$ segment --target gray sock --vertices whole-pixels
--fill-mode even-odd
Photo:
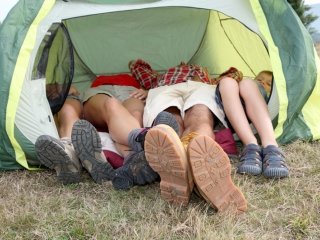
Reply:
[[[143,142],[141,142],[137,141],[137,138],[140,133],[144,130],[145,130],[145,128],[141,128],[139,129],[135,129],[130,132],[128,136],[128,141],[129,145],[132,149],[133,151],[138,152],[142,151],[143,149],[144,140]]]

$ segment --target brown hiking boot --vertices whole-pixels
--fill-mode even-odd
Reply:
[[[186,152],[187,152],[188,146],[192,139],[199,135],[199,133],[194,132],[190,132],[190,133],[182,137],[181,140],[183,146]],[[192,189],[198,194],[197,188],[195,187],[194,186],[194,182],[192,174],[191,167],[189,163],[189,161],[187,161],[188,165],[188,175],[189,185],[192,192]]]
[[[231,178],[231,166],[230,161],[227,155],[219,145],[211,138],[207,136],[197,136],[189,143],[188,149],[189,159],[195,183],[200,193],[206,201],[219,211],[224,211],[228,209],[234,210],[239,213],[247,211],[247,203],[243,194],[234,184]]]
[[[145,138],[145,154],[151,168],[159,174],[161,179],[160,186],[161,192],[161,196],[168,201],[175,204],[187,205],[189,201],[193,186],[190,187],[188,175],[189,170],[186,152],[176,132],[170,127],[161,123],[149,130]]]
[[[42,135],[38,137],[35,143],[35,148],[36,154],[41,164],[47,167],[56,171],[58,179],[64,184],[78,183],[82,179],[80,174],[82,167],[77,156],[76,155],[70,139],[63,139],[59,140],[51,136],[47,135]]]

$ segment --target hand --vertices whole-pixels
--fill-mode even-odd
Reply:
[[[80,94],[77,89],[73,86],[70,86],[69,93],[67,94],[75,96],[81,95]]]
[[[136,98],[141,100],[145,102],[146,99],[148,94],[148,91],[143,89],[138,89],[134,90],[132,93],[131,91],[130,97]]]

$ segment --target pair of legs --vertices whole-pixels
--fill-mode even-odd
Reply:
[[[80,182],[80,173],[82,166],[87,169],[95,181],[99,183],[105,180],[109,180],[113,178],[112,168],[107,162],[102,152],[100,138],[94,127],[86,121],[79,121],[83,116],[84,111],[88,114],[88,118],[100,127],[105,128],[110,124],[114,137],[123,144],[127,144],[128,131],[128,125],[120,121],[126,119],[132,124],[129,127],[136,128],[140,128],[142,120],[143,103],[140,100],[131,98],[122,103],[115,99],[103,94],[98,94],[84,104],[84,108],[78,99],[70,98],[67,99],[58,114],[58,129],[61,139],[59,140],[47,135],[40,136],[35,144],[38,157],[44,165],[57,171],[58,179],[66,184]],[[120,148],[124,154],[128,153],[126,148],[119,144]],[[87,108],[93,107],[94,113]],[[112,115],[107,115],[109,110]],[[115,121],[118,117],[119,121]]]
[[[231,78],[227,77],[220,80],[219,89],[225,113],[229,121],[245,147],[240,159],[240,164],[238,168],[238,173],[245,173],[255,175],[262,173],[267,177],[284,177],[288,176],[288,170],[284,162],[283,155],[277,144],[271,120],[268,111],[266,102],[260,92],[256,82],[251,79],[244,79],[238,83],[238,82]],[[262,151],[258,145],[258,141],[253,132],[250,126],[249,119],[256,129],[261,141]]]
[[[97,128],[107,130],[115,142],[117,148],[124,158],[124,165],[115,171],[115,176],[112,180],[114,188],[125,190],[130,188],[135,185],[142,185],[153,182],[158,178],[158,174],[151,169],[145,158],[145,155],[143,147],[143,138],[148,129],[142,127],[142,115],[144,107],[144,103],[140,100],[135,98],[130,98],[122,102],[105,94],[98,94],[93,96],[85,103],[83,108],[84,118],[92,123]],[[158,124],[163,123],[171,125],[173,117],[161,111],[156,118],[153,124]]]
[[[255,127],[260,137],[262,146],[265,147],[269,145],[273,145],[278,146],[274,134],[272,123],[268,112],[267,105],[259,90],[255,81],[251,79],[244,79],[238,83],[234,79],[225,77],[219,82],[219,88],[225,113],[235,131],[244,145],[253,144],[259,144],[250,126],[248,119],[250,119],[252,123]],[[243,99],[244,105],[242,104],[241,99]]]
[[[122,102],[113,97],[111,97],[105,94],[97,94],[84,103],[83,111],[84,115],[84,118],[94,125],[98,129],[108,131],[111,137],[115,142],[117,148],[123,157],[125,157],[129,154],[130,150],[128,140],[129,133],[134,129],[142,128],[142,119],[144,104],[141,100],[134,98],[130,98]]]
[[[183,138],[183,137],[188,135],[193,132],[195,132],[201,135],[206,135],[214,139],[213,124],[214,126],[214,117],[212,113],[205,105],[201,104],[197,104],[186,111],[185,115],[183,119],[182,118],[181,114],[178,108],[174,107],[166,108],[168,109],[164,110],[172,114],[175,118],[179,126],[179,133],[178,135]]]
[[[47,135],[43,135],[39,136],[35,144],[36,153],[40,162],[47,167],[56,170],[58,179],[65,184],[76,183],[81,181],[81,172],[83,167],[89,172],[95,182],[100,183],[105,180],[111,180],[114,174],[114,170],[106,160],[102,152],[100,137],[93,126],[88,121],[80,120],[83,108],[80,100],[73,98],[67,98],[63,106],[57,116],[58,124],[58,128],[60,139],[55,139],[54,137]]]
[[[214,98],[215,87],[198,83],[188,83],[190,82],[155,90],[162,93],[153,94],[150,90],[152,99],[147,100],[146,108],[149,113],[155,115],[153,103],[157,106],[162,101],[165,103],[172,101],[180,107],[174,107],[166,108],[166,110],[173,114],[177,120],[180,130],[178,135],[170,127],[163,125],[156,126],[149,130],[145,137],[145,151],[147,160],[152,168],[160,175],[161,180],[160,184],[161,194],[163,198],[170,202],[180,204],[187,205],[189,201],[194,184],[196,184],[198,191],[206,201],[219,210],[224,210],[232,205],[239,211],[246,211],[246,202],[244,196],[234,184],[231,179],[231,168],[230,161],[226,153],[222,149],[214,140],[214,134],[213,130],[214,120],[214,115],[211,109],[216,108],[213,103],[208,106],[199,102],[205,102]],[[190,106],[183,114],[177,109],[185,109],[185,106]],[[145,115],[146,120],[153,118]],[[179,99],[172,99],[172,96]]]

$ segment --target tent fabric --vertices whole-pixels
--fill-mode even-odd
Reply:
[[[41,20],[39,19],[47,14],[39,11],[43,2],[39,2],[33,3],[31,7],[25,8],[23,2],[18,3],[16,6],[8,15],[1,26],[0,31],[0,48],[1,52],[0,57],[0,80],[1,84],[0,97],[0,101],[3,106],[0,111],[0,123],[2,131],[0,131],[1,153],[0,169],[16,169],[21,168],[21,166],[29,168],[21,147],[14,137],[14,121],[22,82],[24,78],[23,74],[25,73],[28,59],[28,51],[33,48],[30,36],[35,35],[36,27],[33,23]],[[21,13],[24,12],[25,18],[21,18]],[[15,45],[11,45],[14,41]]]
[[[207,26],[209,15],[209,11],[204,9],[184,8],[166,8],[156,8],[112,13],[95,15],[66,20],[65,24],[71,36],[72,42],[80,57],[93,72],[98,75],[102,75],[113,74],[121,72],[128,72],[128,62],[138,56],[151,64],[155,70],[162,71],[183,61],[188,61],[198,49]],[[102,22],[108,23],[108,25],[98,24]],[[102,50],[105,54],[100,54]]]
[[[192,63],[196,63],[205,66],[207,66],[211,74],[218,75],[223,72],[231,66],[235,67],[243,72],[244,76],[251,77],[255,77],[261,70],[271,70],[271,68],[269,56],[261,38],[254,33],[250,31],[238,21],[231,17],[215,11],[211,11],[206,33],[202,41],[202,44],[196,54],[190,61]]]
[[[37,163],[34,152],[34,142],[40,134],[48,134],[54,137],[59,137],[46,94],[46,85],[52,81],[74,83],[81,89],[89,87],[96,75],[118,73],[127,71],[127,61],[142,56],[160,71],[183,60],[208,66],[211,74],[215,75],[224,71],[232,65],[240,69],[248,76],[255,76],[260,70],[269,69],[274,72],[273,92],[269,101],[269,108],[279,143],[287,143],[297,139],[314,140],[320,139],[319,127],[320,109],[318,105],[320,98],[319,73],[320,65],[310,36],[286,0],[232,0],[216,1],[198,0],[146,1],[132,0],[115,2],[98,0],[85,1],[40,0],[30,4],[30,0],[20,0],[0,26],[0,102],[2,106],[0,112],[0,169],[33,168]],[[66,28],[72,44],[65,45],[65,34],[59,39],[55,28],[49,29],[54,25]],[[50,34],[56,34],[47,58],[43,47]],[[59,65],[61,60],[68,64]],[[122,29],[129,29],[127,35]]]
[[[265,21],[265,35],[267,35],[270,52],[270,58],[273,59],[277,67],[281,67],[281,69],[274,67],[273,70],[277,85],[277,91],[285,94],[279,94],[279,115],[276,130],[277,139],[280,143],[284,143],[299,139],[307,139],[305,140],[319,139],[319,133],[311,131],[309,126],[312,126],[312,122],[307,123],[302,112],[302,109],[308,101],[313,90],[314,92],[314,98],[319,98],[319,94],[315,88],[317,81],[317,68],[315,64],[316,57],[313,50],[314,49],[312,40],[309,34],[293,11],[285,1],[274,1],[274,5],[272,8],[264,1],[261,2],[261,8],[259,8],[258,1],[252,1],[258,21]],[[313,107],[313,115],[311,119],[320,121],[320,115],[319,108]],[[317,129],[314,125],[312,128]],[[279,22],[283,23],[280,26]],[[270,29],[270,34],[267,30]],[[306,79],[309,81],[302,81]]]

